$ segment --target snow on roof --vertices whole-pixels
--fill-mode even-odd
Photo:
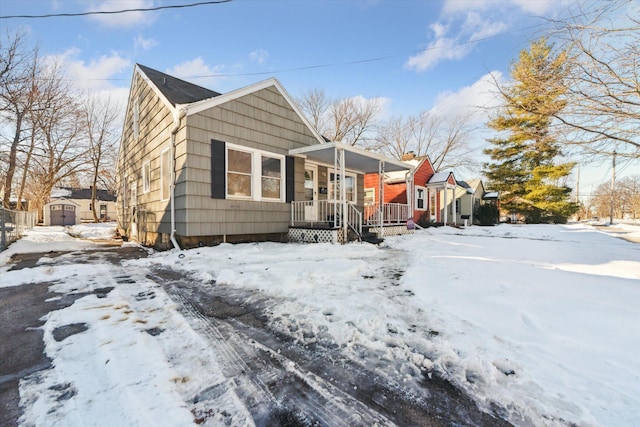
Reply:
[[[51,198],[55,198],[70,197],[72,193],[72,190],[67,188],[54,188],[51,192],[50,196]]]
[[[499,193],[497,192],[488,192],[484,194],[483,199],[491,199],[495,198],[496,200],[499,196]]]
[[[428,183],[437,183],[446,182],[448,179],[451,172],[437,172],[429,179]]]
[[[386,177],[384,181],[388,184],[404,182],[406,181],[406,171],[395,171],[393,172],[386,172],[385,175]],[[422,159],[413,159],[407,160],[402,162],[414,167],[414,170],[421,163]]]

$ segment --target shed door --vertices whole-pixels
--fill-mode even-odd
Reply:
[[[75,214],[76,216],[76,207],[72,205],[56,204],[50,206],[50,219],[51,225],[63,225],[61,226],[70,225],[75,225],[76,221]]]

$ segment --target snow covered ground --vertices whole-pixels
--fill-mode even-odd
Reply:
[[[20,391],[25,425],[84,425],[89,419],[97,425],[193,425],[193,397],[206,386],[228,383],[218,366],[218,356],[179,313],[168,295],[145,275],[148,269],[159,266],[180,271],[207,287],[228,286],[260,293],[272,302],[268,309],[270,326],[306,342],[329,339],[352,357],[367,360],[382,374],[394,378],[408,390],[419,390],[421,374],[437,372],[469,392],[483,408],[504,407],[508,419],[518,425],[633,426],[640,417],[640,247],[585,224],[562,226],[502,225],[496,227],[432,228],[407,236],[388,238],[381,247],[357,243],[345,245],[248,244],[155,253],[144,259],[126,261],[118,267],[106,264],[74,264],[74,254],[53,258],[43,257],[36,268],[8,271],[7,254],[0,254],[0,288],[51,280],[56,293],[88,292],[113,286],[108,295],[89,294],[65,309],[50,313],[44,326],[47,355],[53,359],[53,369],[36,373],[21,382]],[[82,250],[97,244],[70,238],[59,228],[37,228],[7,250],[11,253],[58,250]],[[217,412],[208,424],[252,425],[252,419],[240,400],[231,391],[217,398]],[[54,336],[55,328],[74,323],[87,325],[87,330],[57,342]]]

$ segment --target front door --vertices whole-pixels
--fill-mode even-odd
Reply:
[[[437,213],[438,206],[437,205],[437,196],[438,194],[436,190],[429,190],[429,204],[430,220],[433,222],[438,222]]]
[[[305,205],[305,221],[317,221],[317,206],[316,202],[318,198],[317,196],[318,190],[317,166],[308,164],[305,167],[305,179],[304,183],[305,197],[306,204]]]

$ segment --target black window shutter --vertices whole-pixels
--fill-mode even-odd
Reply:
[[[211,197],[215,199],[226,199],[226,172],[225,161],[226,157],[225,146],[225,141],[211,140]]]
[[[295,158],[287,155],[285,164],[286,170],[286,202],[289,203],[295,200],[295,176],[294,171]]]

